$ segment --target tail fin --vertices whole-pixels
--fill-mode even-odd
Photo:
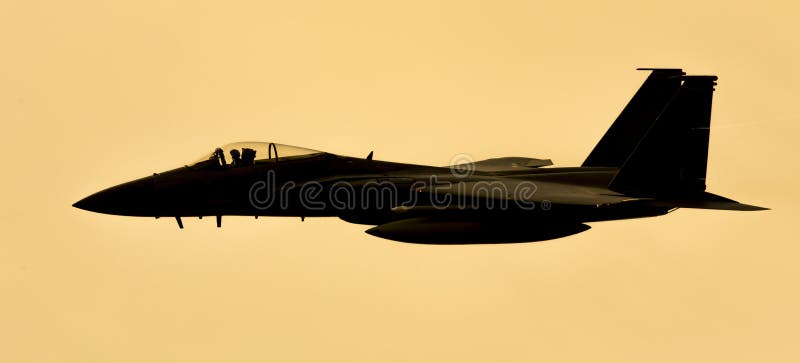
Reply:
[[[620,167],[628,157],[653,123],[681,86],[680,76],[686,74],[680,69],[639,68],[639,70],[651,70],[651,73],[583,163],[582,166],[586,167],[595,166]]]
[[[708,152],[711,108],[716,76],[682,76],[683,82],[679,90],[625,162],[610,184],[610,189],[630,195],[645,196],[684,196],[700,194],[706,189],[705,181]]]

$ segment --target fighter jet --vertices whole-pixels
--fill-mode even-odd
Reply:
[[[681,208],[751,211],[767,209],[741,203],[705,191],[712,97],[717,76],[688,75],[680,69],[639,68],[651,73],[582,164],[576,167],[552,167],[551,160],[521,157],[498,158],[439,167],[374,160],[372,151],[365,157],[351,157],[270,142],[242,142],[225,145],[183,167],[152,175],[103,190],[77,202],[73,206],[87,211],[126,216],[175,218],[179,227],[184,227],[182,218],[214,216],[218,228],[224,216],[337,217],[348,222],[375,226],[365,231],[374,236],[404,242],[435,244],[509,243],[549,240],[583,232],[591,228],[585,223],[623,219],[660,216]]]

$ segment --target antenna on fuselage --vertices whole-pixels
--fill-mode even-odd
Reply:
[[[366,160],[371,160],[373,159],[373,155],[374,151],[370,151],[370,152],[366,158]]]

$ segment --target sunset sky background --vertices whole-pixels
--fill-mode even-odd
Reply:
[[[798,167],[800,55],[798,5],[785,0],[740,4],[728,1],[623,2],[441,1],[67,1],[0,1],[0,118],[4,151],[0,217],[0,361],[7,362],[667,362],[796,362],[800,360]],[[682,67],[691,74],[717,74],[720,78],[714,100],[708,174],[709,191],[773,210],[751,213],[683,209],[664,217],[593,224],[589,232],[543,243],[479,246],[431,246],[396,243],[364,234],[365,227],[334,219],[224,218],[222,230],[210,219],[185,219],[180,231],[173,220],[106,216],[71,208],[72,203],[100,189],[187,163],[225,143],[245,140],[281,142],[356,157],[374,150],[376,159],[445,166],[455,154],[467,153],[477,159],[505,156],[552,158],[558,167],[579,165],[647,75],[635,67]]]

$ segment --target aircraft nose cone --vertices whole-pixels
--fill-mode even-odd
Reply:
[[[109,188],[91,195],[73,204],[73,207],[94,212],[108,214],[134,216],[149,216],[153,215],[155,190],[153,177],[151,176],[122,184]]]

